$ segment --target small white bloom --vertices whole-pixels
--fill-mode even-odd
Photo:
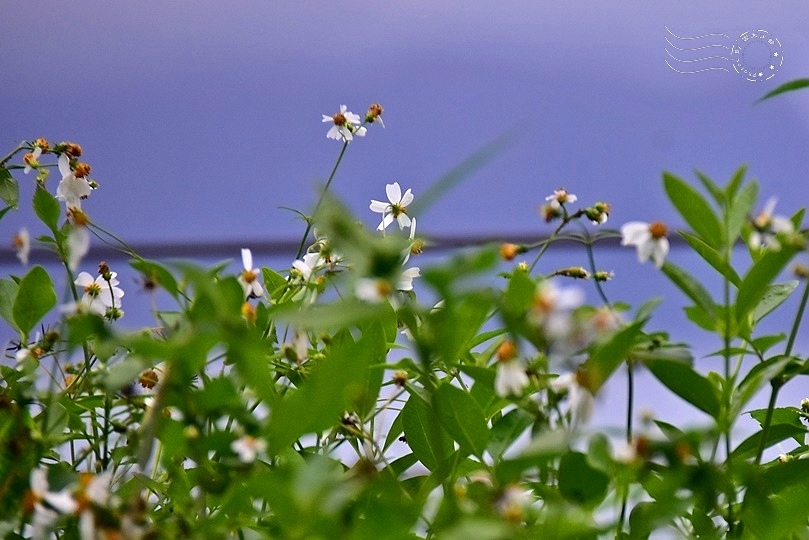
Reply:
[[[559,288],[550,279],[538,283],[531,312],[531,316],[536,325],[541,326],[547,337],[552,340],[564,340],[571,334],[573,323],[573,317],[572,312],[583,304],[585,297],[584,291],[577,287],[569,287]]]
[[[67,208],[81,208],[81,199],[88,197],[93,190],[85,177],[78,178],[70,167],[68,155],[63,153],[58,157],[58,167],[62,177],[61,181],[57,187],[56,198],[61,201],[65,201]]]
[[[264,291],[258,279],[259,274],[259,270],[253,268],[253,263],[251,250],[246,248],[242,248],[241,254],[244,271],[239,275],[238,280],[242,287],[247,298],[254,298],[262,296]]]
[[[506,487],[502,495],[497,503],[497,508],[501,515],[508,521],[515,523],[523,521],[525,517],[526,512],[533,501],[532,490],[526,490],[519,485],[513,484]]]
[[[327,133],[327,138],[348,142],[352,141],[354,136],[365,136],[367,129],[361,125],[360,116],[347,110],[347,105],[340,105],[340,111],[332,116],[326,115],[322,115],[322,123],[332,123],[332,125]]]
[[[554,201],[560,204],[573,203],[577,201],[577,196],[568,192],[565,188],[560,188],[555,190],[553,194],[550,195],[545,198],[546,201]]]
[[[407,263],[409,259],[412,254],[420,254],[422,250],[423,243],[419,240],[415,240],[416,228],[416,219],[414,216],[411,220],[410,234],[409,237],[410,243],[408,247],[403,251],[403,265]]]
[[[794,232],[794,226],[791,220],[784,216],[772,214],[778,201],[776,197],[771,197],[767,202],[764,209],[752,220],[753,230],[749,238],[749,244],[751,248],[756,249],[768,246],[776,250],[780,249],[780,245],[776,237],[777,233],[789,233]]]
[[[498,361],[494,384],[497,395],[504,398],[510,395],[521,395],[530,382],[522,362],[518,357],[514,357],[507,360],[502,360]]]
[[[119,281],[116,279],[117,273],[113,272],[110,273],[111,278],[108,283],[101,275],[94,279],[88,272],[81,272],[78,276],[74,283],[83,289],[84,293],[79,302],[80,306],[95,314],[106,315],[108,309],[114,307],[120,310],[121,304],[121,299],[124,295],[124,291],[118,287]]]
[[[591,417],[594,401],[594,397],[592,393],[579,382],[579,373],[568,373],[558,377],[551,382],[551,388],[554,392],[559,393],[567,392],[569,403],[569,412],[571,416],[571,427],[576,427],[587,423]]]
[[[86,226],[75,224],[71,228],[67,236],[68,258],[68,265],[71,270],[75,270],[89,251],[90,245],[90,236]]]
[[[12,241],[12,245],[16,251],[16,255],[23,265],[28,265],[31,244],[30,243],[30,235],[28,231],[25,227],[22,227],[14,237]]]
[[[412,203],[414,196],[409,188],[403,195],[398,182],[386,185],[386,192],[389,202],[387,203],[371,199],[370,210],[382,214],[382,221],[376,230],[385,230],[395,219],[399,226],[400,230],[411,225],[411,219],[406,212],[408,205]]]
[[[666,237],[667,231],[666,225],[659,221],[651,223],[639,222],[628,222],[621,227],[622,240],[621,245],[633,245],[637,247],[638,258],[641,263],[645,262],[651,258],[654,262],[657,268],[661,268],[669,251],[669,242]]]
[[[258,454],[264,452],[267,447],[266,440],[246,435],[234,440],[231,444],[231,449],[238,455],[240,460],[244,463],[250,463],[254,462]]]
[[[25,165],[24,170],[24,174],[29,174],[33,167],[38,166],[38,159],[42,153],[42,147],[36,146],[31,154],[27,154],[24,158]]]
[[[41,468],[32,469],[29,479],[30,496],[33,501],[34,513],[32,520],[33,538],[47,538],[60,514],[73,514],[78,508],[78,503],[67,489],[57,492],[50,491],[46,470]]]
[[[321,262],[319,253],[306,253],[302,258],[302,260],[297,260],[293,262],[293,268],[300,273],[304,281],[309,281],[313,273]]]
[[[396,286],[397,290],[404,291],[411,291],[413,288],[413,281],[415,278],[420,276],[420,269],[417,267],[411,267],[401,273],[397,281]]]

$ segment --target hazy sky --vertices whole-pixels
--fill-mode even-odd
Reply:
[[[548,2],[532,1],[289,2],[236,0],[31,2],[5,0],[0,17],[0,148],[11,149],[22,139],[74,140],[82,144],[101,188],[83,206],[93,220],[135,244],[233,242],[247,246],[257,241],[297,239],[303,229],[286,207],[309,210],[341,147],[326,137],[320,115],[334,113],[342,103],[360,114],[374,101],[385,106],[385,130],[372,125],[367,137],[351,144],[333,189],[370,225],[377,219],[366,209],[370,198],[384,198],[384,184],[396,180],[419,196],[433,181],[475,150],[507,131],[517,134],[513,145],[419,217],[419,233],[441,235],[544,234],[550,231],[535,211],[553,189],[564,185],[586,205],[599,199],[613,204],[612,227],[630,220],[674,219],[661,185],[661,171],[669,170],[691,180],[696,167],[723,183],[742,162],[762,184],[762,196],[779,195],[779,212],[790,213],[807,204],[809,169],[809,90],[756,105],[754,101],[784,81],[809,76],[809,4],[805,0],[595,1]],[[762,29],[780,41],[783,64],[770,80],[749,83],[733,70],[731,48],[743,33]],[[611,285],[617,300],[666,292],[676,312],[685,303],[650,265],[638,267],[631,252],[606,255],[606,263],[630,268]],[[2,232],[7,239],[23,223],[39,233],[27,212],[4,218]],[[679,66],[723,68],[691,74],[677,73],[666,64],[667,50],[681,56]],[[689,43],[711,45],[706,54],[676,50]],[[674,39],[666,29],[683,38],[722,33],[693,41]],[[761,48],[749,51],[748,63],[760,60]],[[23,198],[31,197],[32,185],[23,186]],[[8,262],[14,255],[5,249],[0,254]],[[729,59],[698,60],[715,54]]]

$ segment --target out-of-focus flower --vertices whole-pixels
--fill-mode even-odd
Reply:
[[[322,123],[332,123],[332,125],[327,133],[327,138],[348,142],[352,141],[354,136],[365,136],[367,129],[361,126],[361,119],[358,115],[347,110],[347,105],[341,105],[339,112],[331,116],[327,115],[322,115]]]
[[[241,254],[243,266],[243,270],[237,279],[242,286],[246,298],[256,298],[262,296],[264,291],[258,279],[259,274],[259,270],[253,268],[253,262],[251,250],[246,248],[241,248]]]
[[[86,214],[82,210],[77,207],[68,207],[67,216],[72,225],[67,237],[68,265],[71,270],[75,270],[79,265],[82,259],[86,256],[89,251],[90,245],[90,235],[87,226],[89,220]]]
[[[756,249],[768,246],[776,250],[780,249],[780,244],[775,236],[779,233],[789,233],[794,232],[794,226],[791,220],[784,216],[772,214],[778,201],[776,197],[771,197],[767,202],[764,209],[757,216],[752,219],[753,230],[749,238],[749,244],[751,248]]]
[[[530,382],[526,372],[525,367],[517,355],[516,345],[511,341],[507,340],[498,347],[497,354],[497,368],[494,383],[495,392],[501,397],[507,397],[510,395],[521,395]]]
[[[539,213],[543,218],[545,222],[550,222],[564,215],[564,211],[560,203],[557,200],[553,199],[547,204],[543,204],[539,209]]]
[[[400,230],[411,225],[411,219],[407,214],[407,206],[412,203],[414,196],[409,188],[403,195],[398,182],[386,185],[386,192],[389,202],[387,203],[371,199],[370,210],[382,214],[382,221],[376,230],[385,230],[395,219],[398,223]]]
[[[71,168],[69,156],[65,153],[61,153],[58,159],[58,168],[62,176],[62,179],[57,187],[56,196],[57,199],[65,202],[68,208],[81,208],[81,200],[88,197],[92,189],[85,175],[89,172],[89,167],[85,164],[78,164],[85,166],[75,171]]]
[[[84,293],[79,302],[81,306],[89,311],[103,316],[106,315],[109,309],[114,307],[120,309],[121,303],[121,299],[124,295],[124,291],[118,287],[119,281],[116,279],[117,273],[111,272],[109,282],[103,276],[99,276],[94,279],[88,272],[81,272],[74,282],[77,286],[81,287]]]
[[[412,267],[403,271],[399,276],[397,280],[396,285],[397,290],[404,291],[411,291],[413,288],[413,281],[415,278],[420,276],[420,269],[417,267]]]
[[[601,225],[607,222],[611,209],[611,205],[608,203],[600,202],[596,202],[593,206],[589,207],[584,210],[585,216],[595,225]]]
[[[259,453],[265,452],[267,445],[266,440],[247,435],[246,435],[234,440],[231,444],[231,450],[237,454],[240,460],[244,463],[251,463],[255,461]]]
[[[75,495],[78,504],[79,520],[79,525],[82,540],[90,539],[107,538],[99,529],[96,517],[96,509],[107,507],[111,498],[110,487],[112,475],[108,472],[100,474],[85,473],[80,475],[79,488]]]
[[[567,203],[573,203],[577,201],[577,195],[570,193],[564,188],[558,188],[550,195],[545,198],[546,201],[555,201],[560,204],[563,205]]]
[[[30,235],[28,231],[24,226],[13,236],[12,245],[16,252],[17,257],[24,266],[28,264],[31,245],[30,242]]]
[[[61,514],[73,514],[78,508],[78,504],[71,494],[66,490],[56,492],[50,491],[46,470],[41,468],[32,469],[29,479],[29,489],[26,493],[23,504],[25,513],[29,514],[33,513],[32,522],[32,537],[39,539],[49,538],[49,534]]]
[[[521,487],[520,485],[513,484],[506,487],[503,492],[497,503],[497,508],[502,517],[508,521],[514,523],[520,523],[525,519],[525,515],[532,501],[532,492]]]
[[[557,275],[566,277],[570,277],[576,279],[589,279],[591,276],[587,270],[582,267],[567,267],[561,269],[554,272],[553,275]]]
[[[576,427],[587,423],[591,417],[594,401],[594,396],[586,386],[586,375],[583,371],[579,370],[574,373],[567,373],[558,377],[551,382],[551,389],[558,394],[562,394],[567,393],[569,406],[569,411],[571,418],[571,427],[575,429]]]
[[[573,323],[572,318],[572,312],[583,304],[585,296],[582,290],[576,287],[558,287],[550,280],[544,280],[538,284],[530,314],[533,321],[542,328],[547,338],[554,340],[564,340],[570,335]]]
[[[596,281],[603,282],[610,281],[614,276],[614,271],[599,270],[595,272],[594,276],[593,276]]]
[[[659,221],[649,223],[636,221],[624,224],[621,228],[622,239],[621,244],[625,246],[630,245],[636,246],[639,260],[642,264],[651,258],[654,262],[657,268],[661,268],[669,251],[669,242],[666,236],[668,230],[665,224]]]

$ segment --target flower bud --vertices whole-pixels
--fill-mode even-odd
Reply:
[[[157,372],[153,369],[149,369],[141,374],[138,379],[138,383],[144,388],[151,389],[155,387],[159,381],[159,376]]]
[[[590,274],[587,270],[582,267],[568,267],[556,271],[553,275],[559,275],[576,279],[590,279]]]
[[[373,123],[378,121],[384,127],[381,116],[383,112],[383,107],[379,104],[371,104],[365,117],[365,121],[369,123]]]
[[[499,250],[501,258],[507,261],[511,261],[519,254],[525,253],[526,249],[524,246],[522,246],[510,243],[502,243]]]
[[[501,343],[497,350],[498,362],[507,362],[511,360],[517,356],[517,348],[514,342],[510,340],[506,340],[502,343]]]

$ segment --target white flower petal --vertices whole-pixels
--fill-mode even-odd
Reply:
[[[390,207],[390,204],[375,200],[371,200],[370,208],[373,212],[380,213],[384,213],[388,211]]]
[[[399,204],[402,197],[401,189],[397,181],[392,184],[386,184],[386,193],[390,202],[393,204]]]
[[[414,196],[412,193],[411,189],[407,189],[407,190],[401,198],[400,202],[399,203],[401,206],[406,207],[412,203]]]
[[[241,255],[243,264],[243,268],[248,271],[253,269],[253,263],[251,250],[246,248],[241,248]]]

